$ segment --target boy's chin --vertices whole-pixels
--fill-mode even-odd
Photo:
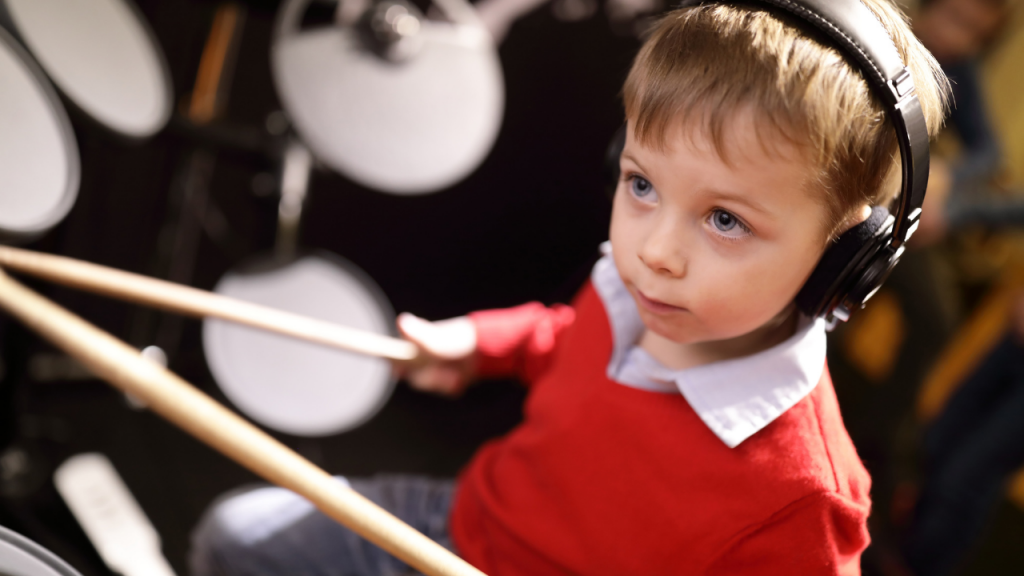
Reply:
[[[752,335],[762,329],[763,325],[756,324],[748,327],[742,326],[723,330],[723,321],[717,324],[717,330],[711,329],[704,323],[693,317],[668,319],[647,313],[641,312],[641,319],[647,329],[664,339],[680,345],[686,345],[719,343],[739,339],[745,336]]]
[[[681,345],[692,344],[706,340],[705,330],[692,318],[674,318],[670,319],[642,311],[640,312],[641,319],[647,330],[665,339]]]

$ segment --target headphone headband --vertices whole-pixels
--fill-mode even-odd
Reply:
[[[929,169],[929,140],[927,127],[911,74],[903,62],[892,40],[875,15],[858,0],[758,0],[750,3],[767,5],[783,11],[807,23],[830,38],[844,54],[854,60],[866,81],[881,101],[896,131],[902,166],[902,186],[892,234],[892,247],[899,248],[916,229],[927,185]],[[695,0],[683,0],[676,7],[683,8],[707,4],[734,4],[738,2]]]

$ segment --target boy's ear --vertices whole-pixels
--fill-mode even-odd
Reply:
[[[845,321],[849,314],[871,295],[887,274],[894,260],[888,258],[881,261],[876,258],[882,254],[882,243],[887,244],[891,236],[894,219],[885,207],[867,208],[867,218],[862,219],[863,210],[858,210],[844,225],[846,229],[837,235],[837,239],[829,244],[819,262],[795,298],[798,308],[805,314],[811,317],[832,315]],[[879,264],[887,264],[885,271],[877,270]],[[866,286],[871,294],[859,294]],[[849,296],[855,296],[851,301],[847,302]]]
[[[840,236],[855,226],[864,222],[872,215],[872,207],[865,203],[861,206],[859,210],[854,210],[851,214],[838,228],[834,233],[834,237],[838,237]]]

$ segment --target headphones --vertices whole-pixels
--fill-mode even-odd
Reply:
[[[906,242],[918,226],[929,174],[929,138],[926,124],[910,72],[902,61],[892,40],[875,15],[858,0],[759,0],[742,3],[770,6],[795,17],[832,40],[834,46],[856,63],[862,75],[881,102],[896,131],[902,166],[902,177],[899,205],[894,216],[884,207],[873,207],[869,218],[845,232],[827,249],[795,299],[798,309],[812,318],[823,317],[833,326],[839,321],[846,321],[852,312],[862,307],[878,290],[902,255]],[[618,161],[625,143],[626,133],[623,125],[608,150],[606,170],[618,180]],[[720,1],[684,0],[675,6],[683,8],[712,3],[726,4]]]

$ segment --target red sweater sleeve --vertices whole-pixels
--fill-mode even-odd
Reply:
[[[810,576],[860,576],[860,555],[870,541],[866,526],[867,511],[862,504],[852,502],[838,495],[826,493],[808,496],[797,501],[777,513],[767,521],[744,532],[712,564],[706,574],[711,575],[761,575],[798,574]]]
[[[526,384],[533,383],[549,366],[560,336],[575,320],[575,312],[570,306],[556,305],[550,308],[535,302],[511,308],[474,312],[469,315],[476,328],[479,360],[478,374],[483,377],[519,376]]]

